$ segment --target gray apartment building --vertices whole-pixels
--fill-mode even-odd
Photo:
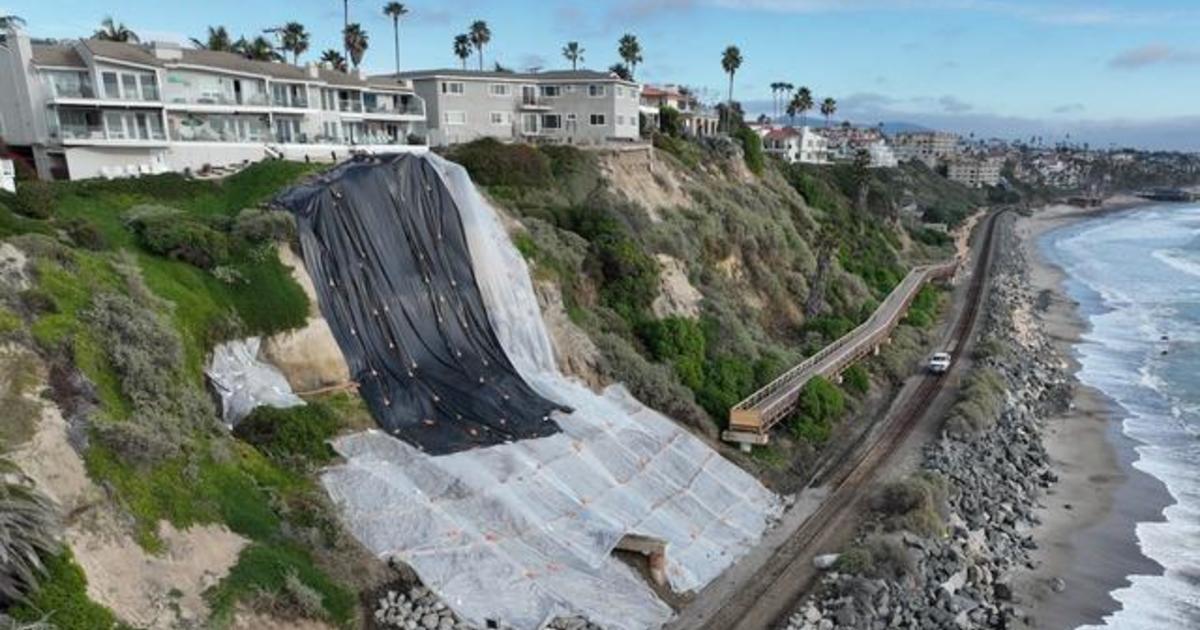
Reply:
[[[443,69],[407,72],[388,76],[411,84],[416,94],[426,105],[428,140],[431,145],[447,145],[489,136],[506,141],[544,142],[588,145],[633,141],[639,138],[639,113],[640,89],[637,83],[625,80],[612,73],[586,70],[551,71],[532,73],[516,73]]]

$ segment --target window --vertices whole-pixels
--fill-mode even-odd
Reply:
[[[588,89],[588,93],[589,97],[601,97],[605,96],[605,85],[589,84]]]
[[[602,126],[606,124],[606,118],[604,114],[590,114],[590,124],[593,126]]]
[[[460,82],[447,82],[445,81],[441,83],[441,94],[458,95],[462,95],[464,92],[464,83]]]
[[[616,118],[616,125],[621,126],[625,125],[624,116],[622,115],[617,115]]]
[[[145,101],[159,101],[156,77],[155,73],[140,73],[139,78],[141,85],[141,98]]]
[[[124,118],[120,112],[105,112],[105,124],[109,139],[123,139],[127,138],[124,126]]]
[[[557,130],[562,128],[562,117],[558,114],[544,114],[542,120],[542,127],[545,129],[553,129]]]
[[[494,125],[506,125],[511,124],[511,113],[500,111],[494,111],[490,113],[490,122]]]
[[[115,99],[120,99],[120,89],[118,76],[116,72],[102,72],[102,79],[104,87],[104,94],[106,98]]]
[[[566,119],[568,123],[572,123],[576,122],[578,116],[574,113],[569,113],[566,115]]]
[[[122,73],[121,76],[123,97],[127,100],[133,100],[137,99],[138,89],[137,78],[135,75]]]
[[[489,85],[489,95],[496,97],[507,97],[511,95],[511,85],[500,83],[495,83]]]
[[[623,95],[623,89],[621,86],[617,86],[613,89],[615,90],[615,96],[618,97],[622,97]]]
[[[461,125],[466,124],[467,120],[466,112],[460,111],[447,111],[443,113],[443,122],[448,125]]]
[[[540,87],[541,92],[541,96],[549,98],[555,98],[561,96],[561,87],[557,85],[544,85]]]

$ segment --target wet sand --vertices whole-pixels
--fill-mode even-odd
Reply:
[[[1120,606],[1108,593],[1128,584],[1127,574],[1161,574],[1162,567],[1141,554],[1136,535],[1136,523],[1161,519],[1162,511],[1171,498],[1162,482],[1132,467],[1136,443],[1121,432],[1121,409],[1101,392],[1077,383],[1070,410],[1046,420],[1043,438],[1059,481],[1048,491],[1036,513],[1043,523],[1031,531],[1040,548],[1034,552],[1030,570],[1013,577],[1019,605],[1030,613],[1030,627],[1050,629],[1071,628],[1096,623]],[[1118,198],[1100,208],[1086,210],[1054,205],[1020,221],[1017,227],[1029,265],[1029,281],[1038,301],[1036,314],[1044,330],[1066,359],[1071,374],[1078,370],[1073,348],[1088,327],[1064,287],[1064,272],[1044,259],[1038,248],[1038,239],[1045,232],[1083,219],[1142,205],[1136,198]]]

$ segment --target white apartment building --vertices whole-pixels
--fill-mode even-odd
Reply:
[[[920,160],[932,169],[956,154],[959,139],[957,135],[950,133],[929,131],[931,132],[913,132],[896,134],[893,138],[892,145],[894,151],[899,161]]]
[[[0,189],[12,193],[16,193],[16,174],[14,162],[10,159],[0,159]]]
[[[691,93],[685,89],[675,85],[656,86],[644,84],[641,89],[639,111],[653,127],[658,128],[661,109],[666,106],[680,112],[680,121],[684,134],[695,137],[705,137],[715,135],[719,127],[719,117],[714,109],[704,105]]]
[[[970,157],[960,157],[949,162],[947,173],[949,179],[974,188],[997,185],[1000,180],[1003,160],[989,157],[976,158]]]
[[[895,153],[889,145],[881,139],[867,144],[866,148],[870,156],[870,168],[894,168],[898,166],[899,161]]]
[[[250,60],[233,53],[188,49],[172,43],[133,44],[87,39],[60,43],[33,41],[21,31],[9,29],[0,48],[0,121],[7,144],[33,161],[41,178],[70,178],[109,177],[227,165],[277,156],[295,159],[337,159],[355,146],[403,145],[424,135],[424,106],[409,85],[392,80],[373,80],[320,67]]]
[[[791,127],[784,127],[765,130],[762,136],[764,151],[772,155],[776,155],[788,163],[829,164],[829,153],[828,140],[807,125],[799,128]]]
[[[616,142],[632,142],[639,138],[639,86],[612,73],[583,70],[551,71],[532,73],[520,73],[439,69],[387,75],[376,80],[399,80],[412,85],[415,92],[426,104],[430,145],[442,146],[490,137],[505,141],[518,141],[594,145]]]

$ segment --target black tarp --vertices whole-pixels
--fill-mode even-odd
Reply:
[[[417,155],[361,156],[340,165],[318,179],[285,192],[277,201],[296,215],[304,261],[316,287],[320,306],[379,427],[430,454],[438,455],[505,442],[554,434],[560,430],[549,414],[561,407],[535,393],[515,370],[494,334],[476,281],[459,211],[433,164]]]

